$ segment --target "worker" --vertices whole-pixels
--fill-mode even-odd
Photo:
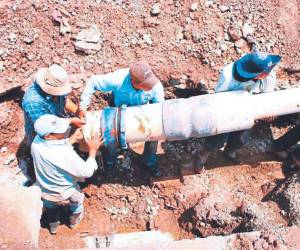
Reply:
[[[216,93],[221,92],[240,90],[245,90],[252,94],[258,94],[273,91],[276,85],[276,74],[274,68],[282,58],[277,55],[270,55],[257,51],[247,54],[236,61],[229,64],[224,67],[220,75],[215,91]],[[226,146],[223,153],[232,160],[236,160],[236,150],[248,141],[249,130],[245,130],[208,137],[205,140],[205,144],[204,149],[200,151],[197,167],[200,173],[210,154],[215,151],[223,147],[226,142]]]
[[[60,205],[69,206],[71,214],[69,227],[72,228],[79,224],[83,216],[84,210],[83,204],[84,196],[79,187],[77,182],[82,181],[86,178],[91,177],[98,167],[95,159],[97,150],[104,144],[101,135],[94,135],[86,141],[89,157],[85,162],[74,150],[72,145],[83,138],[82,133],[79,128],[69,137],[70,125],[68,120],[50,114],[46,114],[37,119],[34,125],[34,129],[37,134],[31,146],[31,152],[33,159],[37,185],[41,188],[43,204],[46,210],[48,224],[51,234],[56,234],[59,223],[60,209]]]
[[[273,141],[272,146],[272,151],[283,160],[288,160],[286,159],[291,158],[294,164],[296,170],[300,170],[300,149],[298,148],[289,153],[291,147],[297,144],[300,139],[300,125],[297,125],[291,129],[285,134],[276,140]]]
[[[22,107],[24,112],[25,136],[26,141],[24,144],[26,154],[30,155],[30,145],[34,139],[35,133],[33,127],[36,120],[43,115],[47,114],[51,114],[63,117],[72,125],[76,127],[80,127],[84,124],[84,120],[77,117],[69,118],[65,111],[75,114],[78,110],[76,106],[67,95],[71,92],[71,86],[68,81],[68,74],[62,67],[56,64],[52,64],[49,68],[40,68],[35,75],[31,86],[26,91],[22,101]],[[22,159],[23,156],[20,156],[24,163],[27,165],[29,178],[34,179],[33,170],[32,159]]]
[[[32,85],[28,89],[25,94],[22,101],[22,105],[24,113],[25,123],[25,133],[29,143],[31,143],[35,135],[33,127],[35,121],[44,114],[51,114],[59,116],[66,117],[65,111],[68,111],[74,114],[77,112],[77,105],[74,104],[68,96],[71,91],[71,86],[68,81],[68,74],[62,67],[56,64],[52,64],[49,68],[40,68],[35,75]],[[80,128],[84,124],[84,120],[80,119],[77,117],[67,118],[70,124]]]
[[[113,96],[114,106],[118,107],[122,105],[132,106],[143,105],[149,103],[156,103],[164,101],[164,93],[162,84],[154,74],[148,63],[144,62],[136,62],[131,64],[129,68],[120,69],[114,72],[102,75],[96,75],[90,78],[81,96],[80,109],[82,114],[84,114],[89,105],[91,97],[96,91],[107,92],[111,92]],[[157,156],[156,154],[158,142],[146,142],[145,145],[143,154],[141,158],[142,162],[150,172],[152,176],[157,177],[161,175],[157,164]],[[107,176],[112,176],[113,167],[116,161],[117,153],[115,148],[106,148],[103,155],[104,161],[104,169]]]

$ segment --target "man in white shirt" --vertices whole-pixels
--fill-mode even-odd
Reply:
[[[88,147],[89,157],[85,162],[74,150],[72,144],[77,142],[80,136],[80,131],[77,131],[69,138],[69,120],[61,118],[54,115],[46,114],[37,119],[34,125],[36,136],[31,146],[31,153],[33,158],[37,185],[41,188],[44,207],[46,208],[50,232],[55,235],[59,223],[59,206],[64,205],[68,205],[71,211],[70,222],[70,227],[73,228],[80,222],[83,216],[83,205],[84,195],[81,191],[77,182],[83,180],[92,176],[94,172],[98,167],[95,158],[97,150],[104,144],[101,135],[94,135],[90,140],[86,141]]]
[[[276,74],[273,69],[281,59],[281,57],[277,55],[269,55],[256,51],[252,53],[247,54],[236,61],[224,67],[219,77],[215,92],[220,92],[240,90],[244,90],[248,91],[252,94],[258,94],[273,91],[276,85]],[[245,131],[240,131],[212,136],[206,138],[204,150],[200,154],[197,168],[200,172],[210,154],[214,151],[223,147],[225,143],[227,143],[224,152],[230,159],[235,159],[235,150],[245,144],[248,140],[249,129]]]

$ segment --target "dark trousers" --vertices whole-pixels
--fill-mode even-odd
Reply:
[[[227,141],[226,150],[230,151],[234,151],[248,142],[249,134],[250,130],[242,130],[244,131],[240,131],[229,133],[221,134],[213,136],[207,137],[205,140],[205,144],[206,148],[210,151],[213,151],[222,148],[225,144]]]
[[[276,151],[283,151],[288,149],[292,146],[296,144],[300,139],[300,125],[298,125],[296,126],[288,131],[288,132],[273,142],[273,149]]]
[[[158,143],[159,142],[156,141],[152,142],[145,142],[144,151],[142,156],[142,160],[144,163],[148,168],[152,168],[156,167],[157,161],[157,155],[156,155]],[[114,165],[116,161],[118,153],[117,148],[113,147],[108,147],[103,149],[103,159],[105,168],[112,168]]]

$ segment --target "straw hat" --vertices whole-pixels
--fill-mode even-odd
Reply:
[[[244,56],[238,60],[234,63],[235,67],[234,68],[239,76],[245,79],[252,79],[265,72],[270,72],[275,65],[282,59],[279,55],[268,55],[264,53],[260,52],[254,52],[256,53],[251,53]]]
[[[67,72],[60,66],[56,64],[52,64],[49,68],[42,68],[38,70],[35,76],[35,81],[41,88],[45,93],[55,96],[61,96],[66,95],[70,93],[72,89],[70,84],[67,80],[68,76]]]

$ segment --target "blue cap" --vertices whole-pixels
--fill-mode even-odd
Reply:
[[[270,72],[275,65],[282,59],[279,55],[268,55],[264,53],[259,52],[255,52],[255,53],[248,54],[244,56],[235,62],[235,69],[237,74],[241,77],[245,79],[252,79],[265,72]]]
[[[34,124],[34,129],[37,134],[41,137],[43,137],[52,133],[55,133],[60,134],[64,133],[68,130],[69,126],[69,120],[65,118],[60,118],[54,115],[48,114],[46,114],[37,119],[35,123]]]

